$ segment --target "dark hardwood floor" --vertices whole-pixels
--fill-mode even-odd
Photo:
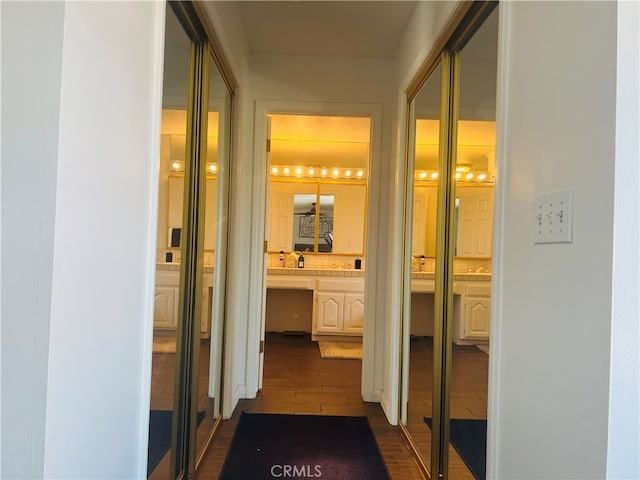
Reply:
[[[396,480],[418,480],[422,478],[398,428],[389,425],[379,404],[363,402],[361,398],[361,360],[321,359],[317,344],[311,341],[310,336],[301,337],[267,334],[265,345],[265,359],[263,387],[256,399],[240,401],[231,419],[223,422],[196,477],[200,480],[218,478],[241,412],[281,413],[298,414],[367,416],[392,479]]]
[[[271,333],[266,336],[263,388],[255,399],[240,401],[231,419],[223,421],[196,477],[200,480],[218,479],[241,412],[367,416],[371,425],[392,479],[397,480],[418,480],[422,477],[398,427],[389,425],[379,404],[363,402],[361,398],[361,360],[322,359],[316,342],[312,342],[309,335],[300,337]],[[451,410],[452,418],[486,418],[488,355],[472,346],[466,347],[454,346],[453,358]],[[430,443],[429,430],[425,428],[423,417],[431,415],[432,344],[430,338],[424,337],[411,341],[411,356],[408,427],[428,463]],[[173,375],[175,354],[154,354],[152,390],[152,408],[170,409],[173,396]],[[470,480],[474,478],[452,446],[450,452],[449,478],[456,480]],[[151,476],[152,480],[168,478],[168,459],[166,455]],[[201,348],[201,356],[207,356],[207,348]]]

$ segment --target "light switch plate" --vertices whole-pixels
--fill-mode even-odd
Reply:
[[[572,243],[573,205],[573,193],[571,189],[540,195],[534,199],[534,243],[538,244],[559,243]]]

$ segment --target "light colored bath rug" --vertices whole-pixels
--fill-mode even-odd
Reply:
[[[323,341],[318,341],[318,344],[322,358],[345,359],[362,359],[362,343],[358,342],[345,342]]]
[[[176,336],[163,336],[155,335],[153,342],[153,353],[176,353]]]
[[[489,354],[489,345],[487,344],[476,344],[475,346],[482,351],[487,354]]]

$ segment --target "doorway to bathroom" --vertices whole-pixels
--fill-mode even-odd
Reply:
[[[291,388],[285,398],[279,397],[281,410],[286,413],[347,414],[351,388],[359,392],[362,373],[362,341],[365,324],[365,251],[368,179],[371,150],[371,119],[367,116],[349,116],[269,113],[268,118],[268,179],[265,197],[265,237],[266,241],[264,306],[261,333],[263,339],[262,396],[267,398],[285,385]]]

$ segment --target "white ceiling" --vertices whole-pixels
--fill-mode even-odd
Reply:
[[[236,1],[242,20],[245,35],[251,54],[269,54],[392,58],[395,54],[418,1],[304,1]]]

